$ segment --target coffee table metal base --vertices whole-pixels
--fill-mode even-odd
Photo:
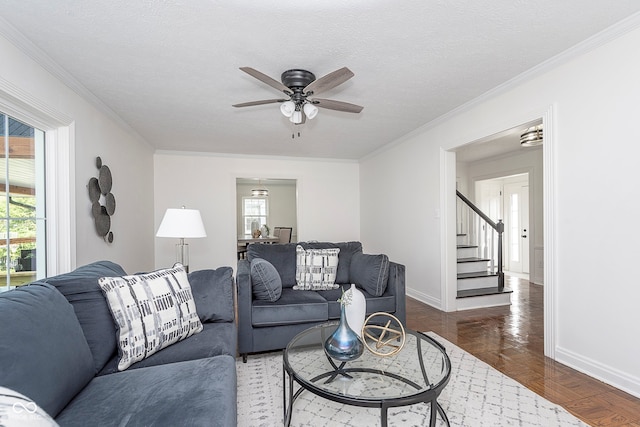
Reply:
[[[344,404],[355,406],[368,407],[379,407],[381,410],[381,427],[387,427],[388,409],[392,407],[405,406],[418,403],[430,404],[430,427],[435,427],[438,412],[447,426],[451,426],[445,412],[441,406],[437,401],[437,395],[433,395],[429,398],[423,399],[418,396],[403,398],[380,400],[357,400],[338,397],[317,390],[305,388],[304,384],[295,381],[293,375],[287,371],[286,365],[283,363],[283,399],[284,425],[289,427],[291,422],[293,404],[301,393],[306,390],[321,397]],[[343,362],[338,366],[329,358],[330,363],[334,367],[334,371],[326,372],[311,379],[312,383],[327,378],[326,383],[332,382],[339,375],[349,378],[353,378],[348,374],[351,372],[367,372],[390,377],[405,383],[420,390],[420,386],[401,376],[375,369],[357,368],[351,368],[343,369],[347,362]],[[300,388],[294,393],[294,386],[297,382]],[[287,382],[288,384],[288,394],[287,391]]]

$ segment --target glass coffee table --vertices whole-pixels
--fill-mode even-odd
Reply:
[[[289,426],[291,422],[292,411],[295,400],[305,390],[329,400],[348,405],[381,408],[381,426],[387,427],[387,413],[389,408],[410,405],[423,402],[431,405],[430,426],[435,426],[437,413],[448,426],[449,421],[442,407],[438,404],[437,399],[449,380],[451,369],[450,361],[443,346],[429,336],[406,329],[406,342],[401,351],[394,355],[385,357],[376,356],[366,349],[360,358],[349,362],[339,362],[329,358],[325,353],[323,345],[325,341],[336,329],[338,323],[329,323],[310,328],[300,333],[288,344],[283,354],[283,375],[284,425]],[[295,383],[300,387],[294,391]]]

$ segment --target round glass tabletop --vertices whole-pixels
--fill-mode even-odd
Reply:
[[[390,406],[398,406],[435,400],[449,380],[451,365],[445,350],[439,343],[430,337],[418,332],[406,330],[406,342],[401,351],[391,356],[382,357],[365,350],[362,356],[355,360],[345,363],[332,360],[325,353],[323,344],[336,328],[337,324],[331,323],[314,327],[300,333],[289,343],[284,352],[283,359],[285,370],[302,387],[328,399],[360,406],[380,406],[381,401]]]

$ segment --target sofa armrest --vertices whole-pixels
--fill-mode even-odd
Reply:
[[[252,320],[251,318],[252,308],[252,301],[253,297],[250,270],[250,265],[249,261],[245,259],[240,259],[238,263],[236,276],[238,296],[238,302],[237,306],[238,314],[238,352],[241,354],[246,354],[252,349],[253,345]]]
[[[402,323],[406,328],[406,300],[405,277],[405,266],[394,262],[389,262],[389,276],[387,286],[387,290],[396,297],[396,306],[395,315]]]

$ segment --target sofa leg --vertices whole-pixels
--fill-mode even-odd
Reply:
[[[242,354],[242,357],[243,363],[247,363],[247,353],[243,353],[245,354]]]

